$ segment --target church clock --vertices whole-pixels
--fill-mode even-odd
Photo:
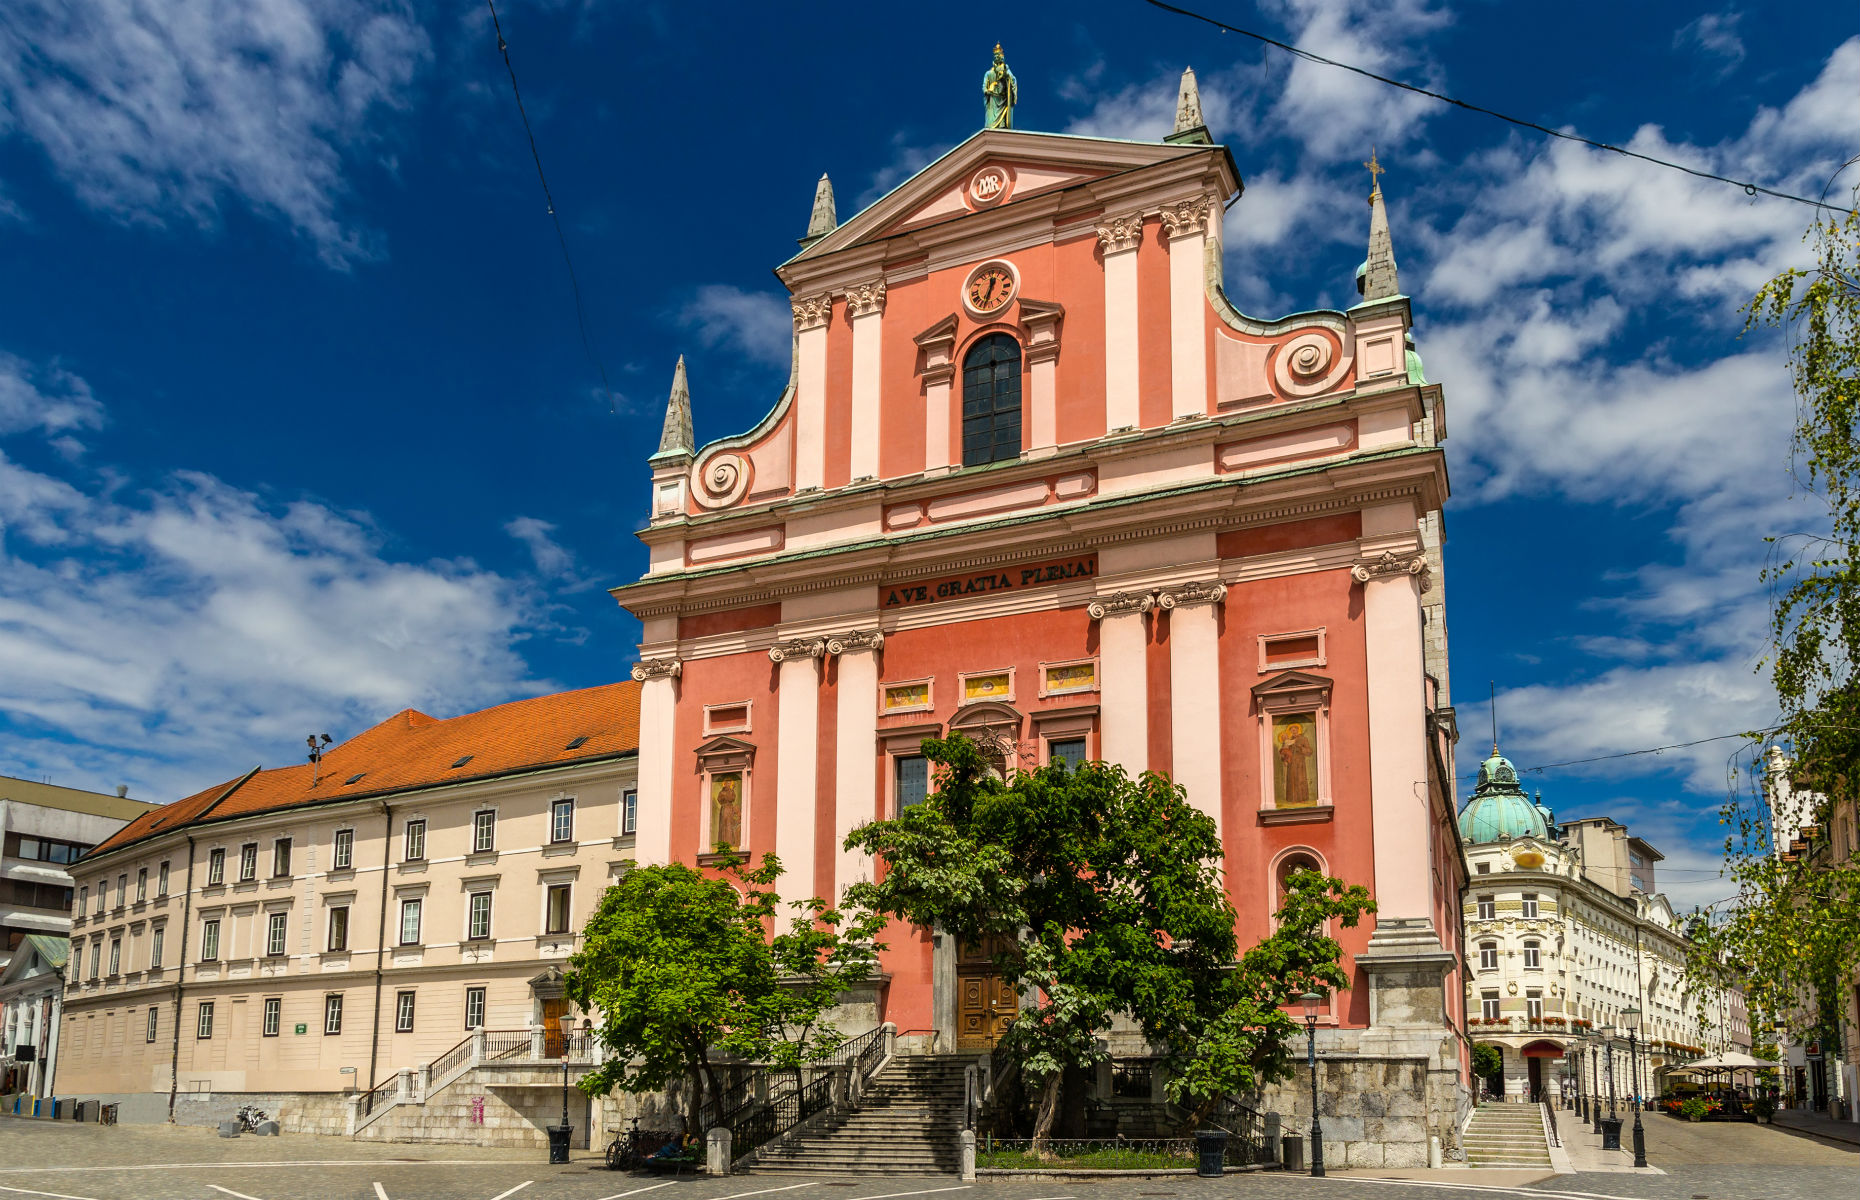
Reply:
[[[965,286],[964,299],[969,310],[977,315],[990,315],[1003,309],[1015,296],[1017,285],[1015,273],[1008,264],[1000,262],[984,263],[971,273]]]

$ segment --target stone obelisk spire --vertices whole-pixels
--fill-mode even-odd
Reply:
[[[670,457],[690,458],[695,450],[691,404],[684,357],[680,355],[677,362],[663,425],[660,445],[653,459],[660,460]]]
[[[1212,138],[1205,122],[1196,79],[1192,67],[1185,69],[1181,78],[1173,130],[1164,140],[1170,143],[1212,144]]]
[[[806,235],[799,242],[804,247],[833,232],[837,227],[836,208],[833,187],[827,174],[823,173],[818,182]]]
[[[1364,301],[1382,300],[1400,294],[1396,264],[1384,201],[1379,184],[1379,175],[1385,172],[1372,149],[1372,158],[1365,165],[1372,175],[1372,191],[1369,197],[1370,221],[1368,252],[1358,283]]]

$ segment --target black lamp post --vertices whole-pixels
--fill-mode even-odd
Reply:
[[[1607,1083],[1609,1104],[1609,1120],[1617,1120],[1613,1068],[1615,1027],[1611,1025],[1604,1025],[1600,1032],[1604,1040],[1605,1052],[1605,1074]]]
[[[1636,1005],[1623,1010],[1623,1015],[1629,1018],[1628,1038],[1630,1046],[1630,1060],[1634,1089],[1634,1105],[1635,1119],[1633,1129],[1634,1166],[1638,1168],[1647,1167],[1641,1111],[1643,1107],[1640,1091],[1640,1081],[1637,1050],[1637,1028],[1641,1013]]]
[[[1299,997],[1307,1027],[1308,1041],[1308,1063],[1311,1073],[1312,1122],[1311,1127],[1312,1152],[1310,1175],[1322,1178],[1325,1174],[1322,1133],[1319,1115],[1319,1093],[1316,1066],[1315,1043],[1315,1030],[1318,1010],[1323,998],[1316,993],[1308,992]]]
[[[1600,1091],[1597,1058],[1597,1048],[1592,1042],[1587,1046],[1590,1072],[1589,1108],[1592,1132],[1598,1135],[1601,1133]]]

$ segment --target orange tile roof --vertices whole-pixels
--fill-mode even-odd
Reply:
[[[144,814],[90,852],[98,855],[183,826],[293,807],[403,791],[612,758],[638,751],[640,684],[629,680],[609,685],[537,697],[447,719],[437,719],[409,708],[325,751],[318,779],[309,762],[270,770],[260,768]],[[586,739],[571,750],[569,742]]]

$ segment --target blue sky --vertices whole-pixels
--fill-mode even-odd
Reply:
[[[371,0],[17,0],[0,29],[0,772],[168,800],[257,763],[294,762],[309,731],[345,736],[406,705],[446,715],[524,694],[621,678],[638,631],[603,591],[640,573],[646,471],[674,359],[687,354],[700,440],[743,429],[769,406],[787,372],[788,318],[770,268],[793,252],[820,172],[832,173],[843,219],[974,130],[988,49],[1001,40],[1020,79],[1022,128],[1155,137],[1167,130],[1180,68],[1197,68],[1209,121],[1249,184],[1226,226],[1229,294],[1255,315],[1346,303],[1365,237],[1363,158],[1379,148],[1404,289],[1415,297],[1420,352],[1448,395],[1451,469],[1447,586],[1464,767],[1485,750],[1487,680],[1497,680],[1503,745],[1522,767],[1684,741],[1767,723],[1761,535],[1815,521],[1789,474],[1790,397],[1776,337],[1739,338],[1737,307],[1764,278],[1798,257],[1808,210],[1529,134],[1124,2],[974,5],[920,24],[900,7],[510,2],[500,9],[613,395],[611,406],[579,341],[564,271],[484,8]],[[1556,5],[1206,0],[1213,14],[1494,107],[1740,177],[1816,195],[1860,140],[1860,39],[1821,6]],[[1561,813],[1610,812],[1668,851],[1668,888],[1682,904],[1725,895],[1711,862],[1729,742],[1533,776]]]

